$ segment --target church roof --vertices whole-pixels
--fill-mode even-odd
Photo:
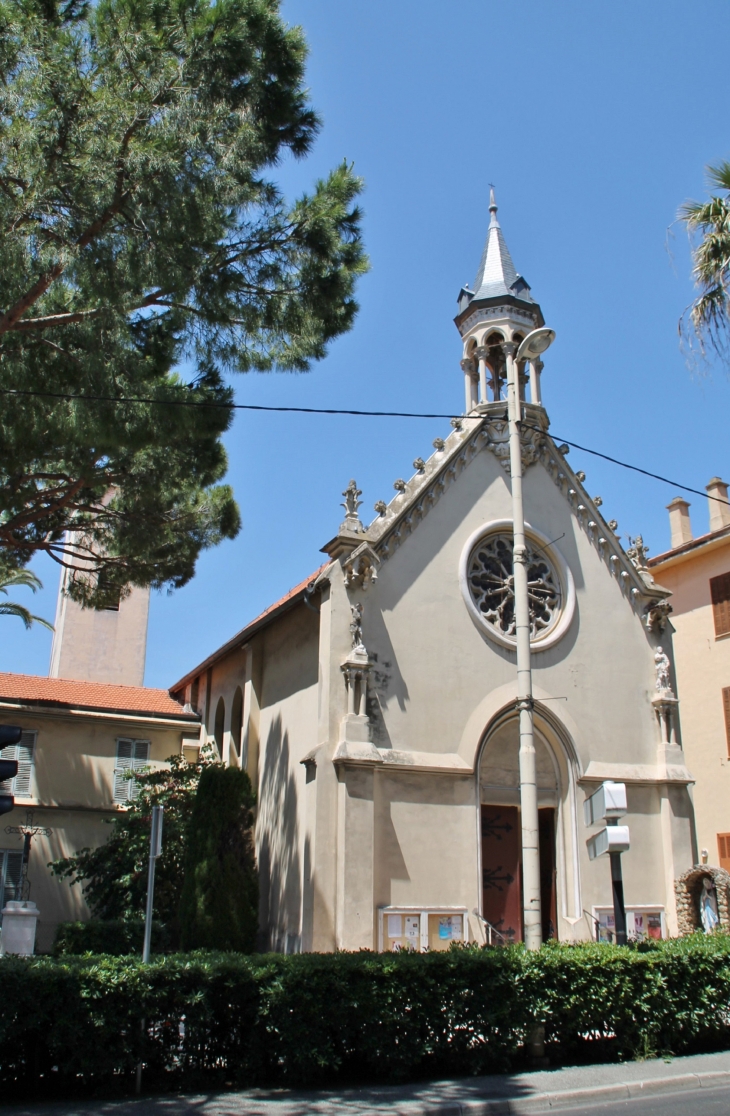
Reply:
[[[179,694],[192,681],[204,671],[231,652],[240,648],[257,632],[303,599],[318,576],[330,563],[327,561],[311,574],[268,607],[239,631],[229,640],[169,688],[171,694]]]
[[[122,685],[2,672],[0,676],[0,704],[7,703],[38,706],[38,705],[129,714],[137,714],[142,716],[183,718],[192,721],[198,721],[196,716],[183,713],[179,703],[165,690],[148,687]]]
[[[534,305],[534,300],[531,296],[529,286],[522,276],[517,273],[497,217],[497,208],[493,187],[490,192],[490,204],[489,209],[491,216],[486,242],[472,292],[464,289],[471,301],[511,296]]]

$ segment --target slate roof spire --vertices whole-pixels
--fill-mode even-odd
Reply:
[[[527,282],[516,270],[502,231],[497,215],[498,209],[495,198],[494,187],[490,187],[489,211],[491,216],[485,245],[472,292],[463,287],[460,297],[460,305],[464,294],[468,295],[468,302],[510,296],[534,305]]]

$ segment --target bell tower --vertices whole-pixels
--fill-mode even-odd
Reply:
[[[544,325],[544,319],[539,305],[532,297],[528,283],[515,269],[498,220],[494,189],[491,187],[489,211],[491,216],[486,242],[473,290],[464,285],[458,295],[458,311],[455,322],[463,341],[463,355],[461,363],[465,381],[465,414],[482,413],[489,404],[506,401],[507,393],[506,359],[508,351],[514,355],[520,343],[529,332]],[[518,367],[521,400],[542,407],[540,380],[542,360],[530,361],[529,374],[526,361]],[[530,389],[529,401],[527,397],[528,382]]]

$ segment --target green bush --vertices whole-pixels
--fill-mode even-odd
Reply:
[[[517,946],[503,949],[455,948],[446,953],[258,955],[200,953],[162,957],[145,966],[135,957],[0,958],[3,1011],[0,1017],[0,1086],[4,1097],[132,1090],[136,1062],[145,1061],[145,1089],[267,1085],[304,1086],[350,1081],[403,1081],[420,1077],[475,1074],[519,1068],[526,1034],[535,1017],[545,1022],[548,1051],[554,1061],[628,1059],[666,1052],[677,1054],[730,1047],[730,936],[695,937],[637,947],[548,944],[535,954]]]
[[[54,957],[89,953],[122,956],[142,953],[144,930],[144,921],[140,919],[112,919],[59,923],[52,951]],[[152,927],[152,950],[156,953],[168,953],[173,946],[172,934],[165,925],[155,921]]]
[[[180,904],[180,940],[183,949],[234,950],[250,954],[256,948],[259,896],[253,837],[253,812],[255,797],[248,774],[240,768],[210,765],[201,774],[185,837],[184,879]]]

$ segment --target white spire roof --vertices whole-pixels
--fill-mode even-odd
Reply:
[[[477,275],[471,300],[477,300],[511,295],[527,302],[533,302],[528,284],[516,271],[497,217],[497,208],[493,186],[490,191],[490,202],[489,209],[491,216],[486,243]]]

